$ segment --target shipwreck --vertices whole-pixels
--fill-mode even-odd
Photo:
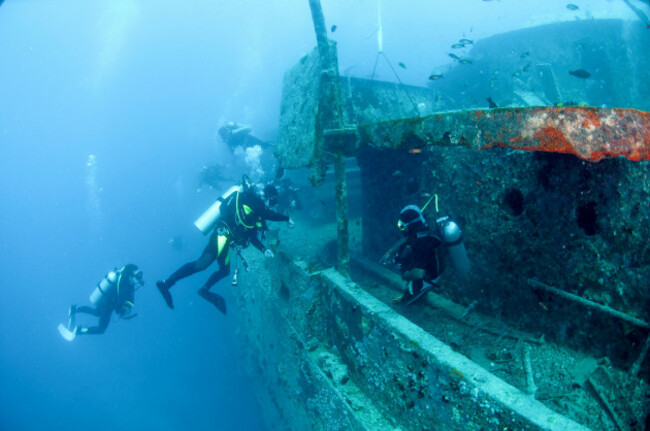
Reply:
[[[461,95],[452,93],[455,83],[463,82],[467,67],[448,71],[438,86],[418,87],[340,76],[335,43],[329,39],[319,1],[310,0],[318,46],[285,74],[276,157],[282,167],[309,178],[314,187],[306,194],[324,214],[317,223],[272,233],[276,258],[271,262],[246,254],[256,271],[242,276],[235,292],[240,339],[246,353],[243,361],[258,383],[258,396],[270,429],[377,430],[513,430],[524,429],[565,430],[598,429],[637,430],[648,429],[650,360],[650,177],[650,31],[617,20],[578,21],[519,31],[516,37],[493,36],[474,44],[474,66],[486,71]],[[438,205],[429,205],[424,216],[452,215],[462,227],[473,268],[468,276],[460,276],[449,269],[443,276],[442,288],[414,307],[395,306],[391,299],[404,287],[398,273],[377,263],[380,256],[399,236],[394,224],[401,206],[422,203],[435,194]],[[509,67],[511,48],[552,52],[544,61],[532,59],[530,77],[491,82],[494,72]],[[592,85],[562,72],[576,62],[593,71],[593,58],[598,57],[602,85]],[[484,103],[486,85],[500,108],[476,109],[478,100]],[[634,44],[624,51],[610,42],[623,33]],[[598,52],[585,55],[586,43]]]

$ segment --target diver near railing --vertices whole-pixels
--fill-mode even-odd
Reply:
[[[399,267],[402,278],[407,283],[407,288],[403,295],[394,299],[409,306],[422,298],[427,292],[438,286],[439,280],[444,268],[441,252],[445,249],[455,269],[462,276],[469,272],[471,265],[465,249],[462,232],[457,224],[448,216],[438,218],[431,228],[422,214],[432,199],[436,199],[435,208],[438,213],[437,195],[433,195],[421,209],[416,205],[407,205],[401,210],[398,222],[398,226],[405,238],[399,241],[386,252],[379,261],[383,264],[394,263]]]
[[[215,261],[219,264],[219,269],[211,275],[197,293],[223,313],[227,313],[225,298],[209,290],[218,282],[230,274],[231,248],[235,248],[235,253],[251,244],[269,258],[275,257],[273,252],[262,243],[259,237],[259,233],[265,221],[284,221],[292,224],[290,217],[275,212],[269,209],[255,192],[253,186],[247,176],[243,176],[242,185],[232,187],[227,191],[195,222],[195,226],[204,234],[212,232],[209,241],[200,257],[195,261],[184,264],[168,278],[155,283],[169,308],[174,309],[173,301],[170,291],[171,287],[180,280],[208,268]]]

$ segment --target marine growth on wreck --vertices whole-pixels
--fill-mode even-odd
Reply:
[[[398,76],[405,63],[393,63],[391,81],[340,74],[337,47],[318,0],[309,1],[319,45],[285,74],[278,141],[273,150],[278,161],[303,188],[303,198],[311,210],[293,232],[274,232],[281,263],[266,265],[264,275],[247,283],[240,296],[242,341],[251,352],[246,362],[261,382],[260,400],[275,429],[648,429],[649,379],[650,222],[650,78],[650,32],[636,20],[592,19],[548,23],[473,40],[465,38],[451,47],[449,63],[432,71],[426,86],[405,85]],[[378,264],[383,253],[400,237],[395,224],[401,208],[410,204],[422,206],[428,223],[447,215],[459,224],[473,269],[466,275],[456,274],[448,257],[440,286],[410,307],[392,301],[405,287],[396,268]],[[387,61],[380,42],[377,63]]]

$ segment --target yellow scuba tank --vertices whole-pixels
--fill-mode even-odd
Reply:
[[[112,271],[111,271],[99,282],[89,298],[92,305],[96,307],[101,306],[114,297],[117,292],[117,287],[119,279],[119,274],[117,269]]]
[[[209,233],[216,223],[220,216],[220,208],[222,203],[228,196],[234,192],[238,191],[242,191],[242,186],[234,186],[229,189],[208,208],[193,224],[205,235]]]

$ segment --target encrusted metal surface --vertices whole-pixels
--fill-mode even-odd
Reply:
[[[517,150],[568,153],[590,161],[599,161],[604,158],[621,156],[633,161],[650,160],[650,113],[631,109],[580,107],[532,107],[528,108],[507,108],[451,112],[432,115],[425,117],[391,121],[359,127],[363,145],[381,148],[405,149],[414,152],[421,151],[427,145],[460,145],[478,149],[497,147],[507,147]]]

